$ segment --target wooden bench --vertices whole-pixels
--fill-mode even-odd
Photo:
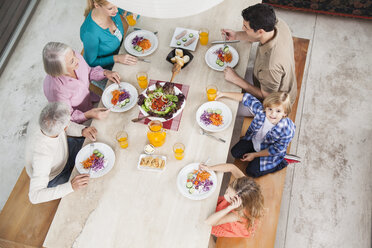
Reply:
[[[30,180],[24,168],[16,183],[5,205],[0,214],[0,247],[42,247],[45,238],[58,206],[60,199],[44,203],[34,205],[30,202],[28,197]]]
[[[29,247],[41,247],[44,241],[59,204],[60,199],[49,202],[34,205],[30,203],[28,196],[30,179],[24,168],[0,214],[0,248]],[[101,97],[103,91],[98,87],[90,83],[90,90]],[[128,30],[128,25],[124,18],[121,15],[124,27],[124,37]],[[81,53],[83,56],[84,48]]]
[[[256,179],[255,180],[260,186],[262,191],[267,211],[261,222],[261,225],[252,238],[218,238],[216,244],[216,248],[269,248],[274,247],[275,243],[277,226],[279,218],[282,195],[286,176],[286,168],[285,168],[275,173],[272,173]],[[295,66],[297,85],[297,96],[290,115],[288,116],[294,121],[295,121],[299,98],[302,84],[302,80],[306,61],[309,40],[300,38],[293,37],[294,46]],[[244,136],[253,118],[245,118],[243,123],[241,136]],[[245,171],[245,163],[239,160],[235,160],[234,164],[238,166],[243,171]],[[290,147],[288,147],[289,152]]]

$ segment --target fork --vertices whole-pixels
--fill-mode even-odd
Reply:
[[[92,143],[90,143],[90,156],[93,152],[94,148],[94,144]],[[89,175],[91,176],[92,165],[89,169]]]
[[[200,134],[205,135],[206,135],[215,139],[224,143],[227,141],[221,138],[215,137],[215,136],[208,133],[203,129],[201,127],[200,132]]]

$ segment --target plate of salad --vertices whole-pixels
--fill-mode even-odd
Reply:
[[[186,101],[185,97],[182,93],[180,89],[176,87],[174,83],[166,82],[158,83],[151,85],[144,91],[139,95],[137,103],[143,115],[149,115],[149,119],[154,120],[165,121],[173,118],[180,114],[185,105]]]
[[[91,178],[96,178],[101,177],[106,174],[111,170],[114,165],[115,161],[115,154],[111,147],[103,143],[95,142],[92,147],[89,143],[80,150],[76,156],[75,161],[75,165],[80,174],[84,174],[89,173]]]
[[[199,107],[196,113],[196,120],[200,127],[207,131],[213,132],[217,132],[225,130],[231,123],[232,119],[232,113],[229,107],[223,103],[218,101],[211,101],[203,104]]]
[[[109,109],[113,112],[124,112],[132,108],[136,103],[138,95],[136,88],[132,85],[128,83],[124,82],[120,82],[120,89],[118,84],[114,83],[112,84],[106,88],[102,95],[102,102],[105,107]]]
[[[199,163],[193,163],[184,167],[179,173],[177,179],[177,186],[182,195],[190,199],[195,200],[200,200],[205,199],[212,195],[215,190],[217,186],[217,177],[214,171],[204,170],[199,169]]]
[[[227,66],[232,67],[232,68],[236,66],[239,60],[239,55],[235,48],[229,45],[219,44],[213,46],[209,48],[205,55],[205,60],[208,66],[213,69],[219,71],[223,71]]]
[[[158,39],[156,35],[152,32],[145,30],[138,30],[129,34],[124,41],[124,46],[127,52],[134,56],[140,57],[142,56],[146,56],[151,54],[157,49],[158,45]]]

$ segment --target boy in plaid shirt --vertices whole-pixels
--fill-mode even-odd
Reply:
[[[258,177],[283,169],[288,164],[284,159],[287,148],[295,133],[295,124],[287,117],[291,110],[291,104],[289,95],[284,92],[278,92],[272,93],[265,98],[262,104],[259,100],[248,93],[236,93],[218,92],[216,100],[222,97],[226,97],[235,100],[242,101],[245,106],[249,108],[254,115],[254,118],[245,135],[231,150],[233,156],[249,163],[246,169],[247,176]]]

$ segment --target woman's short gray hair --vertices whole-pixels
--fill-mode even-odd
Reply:
[[[60,134],[69,123],[70,119],[70,111],[68,106],[66,103],[58,102],[54,102],[50,103],[44,107],[40,114],[39,121],[40,128],[43,133],[48,136],[55,136]]]
[[[43,60],[44,68],[46,73],[52,76],[59,76],[64,74],[67,73],[66,67],[65,56],[67,52],[72,50],[70,47],[63,43],[57,42],[50,42],[45,45],[45,46],[43,50]]]

